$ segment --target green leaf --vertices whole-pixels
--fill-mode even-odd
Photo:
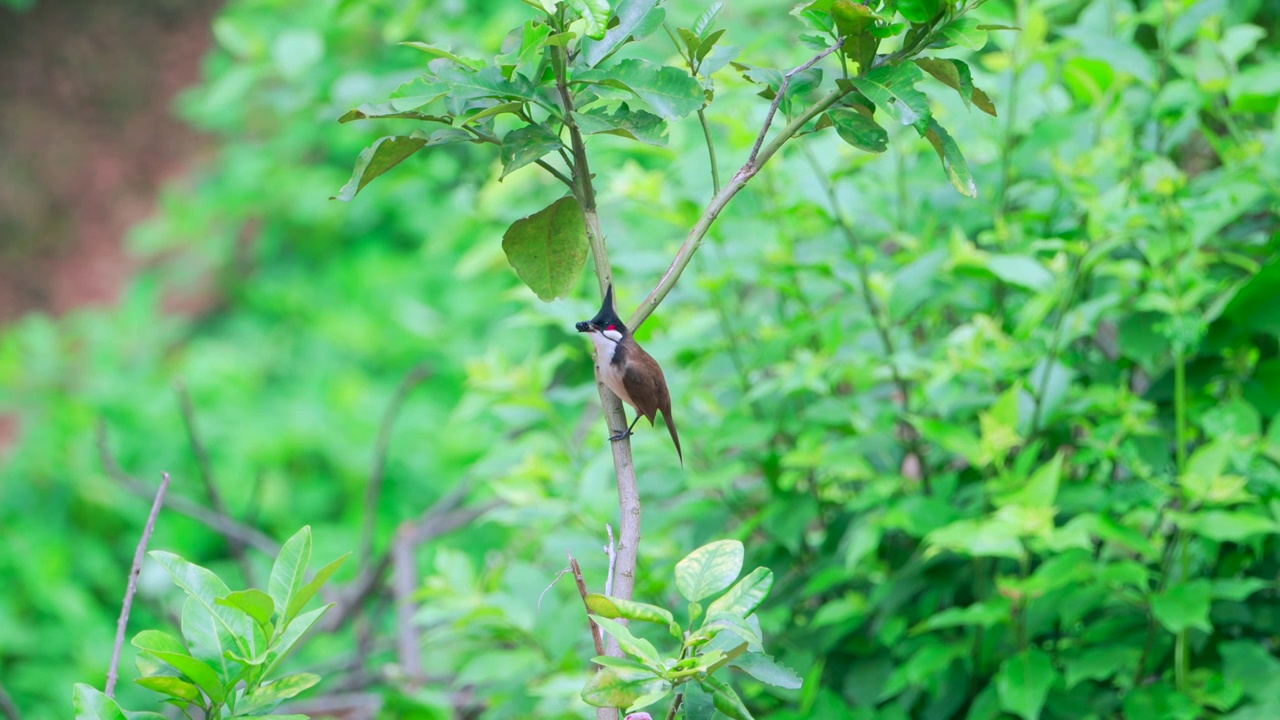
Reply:
[[[718,711],[735,720],[754,720],[752,715],[732,688],[726,682],[714,677],[707,677],[700,683],[704,689],[712,693],[714,706]]]
[[[1014,492],[994,500],[994,504],[998,506],[1017,505],[1025,507],[1052,507],[1055,503],[1059,487],[1064,459],[1062,453],[1058,453],[1050,461],[1039,468],[1023,486]]]
[[[656,7],[658,0],[622,0],[617,7],[615,13],[618,22],[599,39],[585,38],[582,43],[582,57],[588,66],[594,67],[612,54],[630,39],[643,37],[660,27],[665,15],[665,10]]]
[[[655,146],[663,146],[667,144],[668,123],[658,116],[643,110],[631,110],[624,102],[611,114],[602,109],[596,109],[585,112],[574,112],[573,116],[583,134],[609,134],[627,138]]]
[[[1065,687],[1069,690],[1085,680],[1107,680],[1116,675],[1136,666],[1140,655],[1140,650],[1134,647],[1107,646],[1086,649],[1077,654],[1067,654],[1062,660],[1065,671]]]
[[[1005,660],[998,671],[995,682],[1001,708],[1026,720],[1037,720],[1040,716],[1050,689],[1059,677],[1049,656],[1037,648],[1030,648]]]
[[[607,0],[567,0],[570,6],[582,17],[586,24],[585,35],[589,38],[599,40],[605,37],[610,15],[610,8]]]
[[[1153,561],[1159,558],[1159,553],[1153,544],[1139,531],[1124,525],[1107,515],[1101,515],[1098,519],[1097,532],[1098,536],[1105,541],[1116,543],[1140,554],[1148,561]]]
[[[268,591],[276,609],[283,611],[289,608],[295,595],[305,583],[305,577],[312,550],[311,528],[303,525],[282,547],[274,563],[268,582]],[[285,628],[293,616],[285,612],[281,619],[280,626]],[[403,159],[401,156],[388,166],[383,171]]]
[[[994,117],[997,113],[994,104],[985,92],[974,86],[969,66],[963,61],[953,59],[919,58],[914,60],[915,64],[938,80],[956,90],[967,106],[975,105],[982,111]]]
[[[585,600],[589,612],[610,619],[625,618],[631,620],[655,623],[668,626],[676,637],[680,637],[679,627],[675,622],[673,614],[664,608],[644,603],[592,593],[587,596]]]
[[[898,11],[905,19],[914,24],[924,24],[929,22],[937,16],[939,11],[939,0],[897,0],[896,7]]]
[[[772,571],[763,567],[759,567],[733,585],[726,593],[711,603],[707,608],[707,616],[712,617],[721,614],[730,614],[745,618],[753,612],[768,596],[775,580]]]
[[[888,132],[870,117],[846,108],[835,108],[827,113],[840,138],[853,147],[867,152],[876,153],[884,152],[888,145]]]
[[[318,592],[321,588],[340,567],[352,553],[346,552],[317,571],[313,579],[302,586],[294,595],[290,602],[286,616],[290,618],[295,617]]]
[[[182,620],[183,632],[190,647],[191,655],[220,664],[221,675],[226,678],[230,671],[223,663],[223,652],[233,648],[247,653],[247,643],[252,638],[251,621],[247,616],[233,609],[217,605],[216,599],[231,594],[224,582],[208,569],[195,565],[174,554],[161,551],[152,551],[149,555],[156,560],[168,571],[175,583],[187,593],[189,598],[183,609]]]
[[[724,6],[724,2],[712,2],[698,17],[693,24],[691,28],[694,34],[700,37],[706,37],[706,33],[713,27],[716,19],[722,11]]]
[[[946,130],[930,116],[925,137],[934,148],[943,165],[945,174],[953,185],[961,194],[972,198],[977,196],[976,182],[958,145]]]
[[[436,115],[426,114],[412,110],[408,111],[397,110],[391,102],[383,104],[365,104],[347,112],[339,118],[337,122],[344,123],[366,119],[410,119],[422,121],[442,123],[447,125],[452,123],[451,117]]]
[[[356,161],[351,178],[332,198],[346,202],[351,200],[369,183],[418,151],[427,147],[456,143],[470,140],[471,136],[464,131],[452,128],[446,128],[429,135],[416,131],[411,136],[390,136],[381,138],[360,153]]]
[[[236,706],[237,715],[248,715],[257,714],[264,710],[272,709],[285,700],[293,697],[318,683],[322,679],[319,675],[308,673],[300,673],[286,676],[259,688],[245,696]]]
[[[447,97],[455,101],[467,101],[481,98],[494,97],[509,100],[537,101],[535,88],[528,80],[516,75],[508,80],[502,73],[501,69],[495,66],[487,66],[478,71],[472,71],[456,66],[447,66],[439,68],[434,68],[436,79],[447,87]]]
[[[1239,543],[1260,535],[1273,535],[1280,531],[1280,525],[1272,518],[1247,509],[1236,511],[1214,510],[1205,510],[1189,513],[1178,513],[1173,516],[1177,525],[1199,536],[1219,542],[1232,542]]]
[[[486,63],[481,60],[477,60],[461,57],[449,51],[426,43],[415,41],[406,41],[398,44],[413,48],[434,57],[446,58],[460,65],[473,70],[478,70],[485,67]]]
[[[1171,586],[1151,597],[1151,612],[1161,624],[1172,633],[1178,633],[1189,628],[1212,632],[1212,626],[1209,620],[1209,614],[1212,602],[1212,586],[1208,580],[1202,578]]]
[[[564,147],[557,135],[541,125],[529,125],[512,131],[504,137],[501,150],[503,169],[499,179],[504,178],[511,173],[536,161],[545,155]]]
[[[787,689],[799,689],[803,683],[799,675],[792,669],[782,665],[769,655],[762,653],[750,653],[741,656],[730,663],[731,666],[739,668],[758,680],[772,686]]]
[[[978,20],[968,17],[962,17],[955,20],[942,29],[940,33],[942,37],[954,44],[976,51],[981,50],[987,42],[987,32],[981,28],[981,24]]]
[[[416,110],[432,103],[450,94],[451,89],[448,83],[440,81],[430,74],[417,77],[400,85],[394,90],[385,106],[372,106],[376,107],[388,107],[396,113],[404,113]],[[382,115],[387,118],[391,115]]]
[[[254,589],[236,591],[216,600],[217,604],[238,609],[244,612],[254,619],[261,627],[268,625],[275,611],[275,605],[271,597],[261,590]]]
[[[204,662],[185,653],[172,652],[153,650],[146,650],[149,654],[173,667],[198,686],[214,703],[220,703],[224,701],[226,696],[225,690],[218,673],[214,668]]]
[[[521,279],[545,302],[567,296],[572,290],[585,262],[588,250],[585,225],[579,202],[571,196],[566,196],[538,212],[514,222],[504,235],[502,246],[509,262]]]
[[[180,678],[172,676],[152,676],[134,679],[136,684],[153,691],[190,702],[198,702],[201,697],[197,686]]]
[[[644,639],[635,637],[627,627],[616,621],[599,615],[592,615],[594,619],[601,629],[615,639],[622,650],[654,669],[661,668],[662,664],[657,650],[651,643]]]
[[[987,257],[986,264],[988,270],[1004,282],[1038,292],[1046,291],[1052,288],[1055,280],[1054,275],[1033,257],[1025,255],[1000,254]]]
[[[852,84],[879,108],[885,111],[902,125],[913,125],[920,129],[927,129],[930,113],[926,96],[914,88],[914,84],[923,78],[920,69],[913,64],[886,65],[872,70],[864,76],[852,78]]]
[[[738,576],[741,571],[744,557],[744,548],[741,542],[734,540],[721,540],[704,545],[691,553],[677,563],[675,570],[677,586],[682,596],[691,602],[698,602],[727,588]]]
[[[657,65],[646,60],[627,59],[607,71],[607,77],[620,81],[659,115],[668,119],[685,116],[703,107],[706,98],[700,83],[683,70],[674,67]]]
[[[152,650],[190,655],[188,650],[179,639],[161,631],[148,629],[140,632],[131,640],[131,644],[141,650],[148,651]]]
[[[274,669],[295,649],[301,638],[322,616],[336,605],[330,603],[320,608],[297,616],[275,639],[268,650],[266,663],[262,673],[262,677],[270,676]]]
[[[713,720],[716,713],[712,693],[701,686],[698,682],[684,683],[680,688],[683,694],[683,700],[681,708],[681,715],[684,720]]]
[[[73,704],[76,720],[127,720],[126,716],[116,702],[97,689],[82,683],[76,683],[73,689]]]
[[[629,670],[612,667],[603,667],[591,677],[581,693],[581,697],[587,704],[597,707],[628,708],[640,698],[670,687],[669,683],[654,674],[652,670]]]
[[[856,64],[858,73],[870,68],[881,40],[874,33],[879,16],[866,4],[852,0],[837,0],[831,4],[831,11],[839,35],[845,38],[841,50]]]

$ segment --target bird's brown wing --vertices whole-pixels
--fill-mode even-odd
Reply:
[[[629,358],[627,369],[622,378],[623,385],[635,405],[637,411],[654,425],[657,412],[661,411],[682,464],[682,452],[675,423],[672,417],[670,394],[661,368],[653,358],[637,346],[633,356]]]

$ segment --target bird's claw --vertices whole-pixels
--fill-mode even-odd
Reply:
[[[618,442],[627,438],[631,436],[634,433],[630,429],[618,434],[609,436],[609,440],[613,442]]]

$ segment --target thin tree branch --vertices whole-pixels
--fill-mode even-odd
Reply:
[[[573,557],[572,553],[568,553],[570,565],[575,582],[588,616],[588,620],[597,656],[605,655],[605,647],[601,630],[590,616],[591,610],[587,600],[589,593],[578,561]],[[600,666],[596,666],[597,672]]]
[[[697,113],[703,132],[709,156],[709,163],[713,186],[713,193],[718,195],[721,189],[721,184],[713,138],[705,113],[705,109],[699,109]]]
[[[365,513],[360,554],[360,567],[368,567],[373,554],[373,548],[377,526],[378,509],[385,477],[385,471],[392,430],[400,410],[409,394],[432,374],[432,368],[425,362],[417,365],[409,371],[401,381],[386,410],[380,425],[365,500]]]
[[[149,540],[152,534],[170,482],[170,474],[165,472],[156,494],[149,516],[136,549],[117,626],[117,630],[106,682],[105,693],[107,697],[114,697],[115,687],[118,681],[118,671],[120,655],[124,643],[126,631],[139,576]]]
[[[195,520],[227,537],[233,537],[271,557],[278,555],[281,546],[275,540],[253,527],[211,510],[191,500],[176,495],[167,499],[167,506],[172,510]],[[141,497],[153,497],[155,490],[142,481],[131,476],[118,465],[108,448],[105,423],[99,421],[96,430],[99,456],[106,473],[125,490]]]
[[[747,161],[727,184],[712,199],[689,233],[663,277],[632,315],[628,324],[634,331],[648,318],[675,285],[714,221],[732,199],[759,171],[786,142],[807,123],[853,90],[837,88],[821,98],[784,127],[769,144],[764,142],[773,118],[793,76],[809,68],[839,48],[838,42],[786,74]]]
[[[214,512],[226,517],[232,517],[217,487],[208,451],[197,429],[194,406],[189,393],[184,383],[179,381],[174,386],[179,399],[184,426],[199,469],[199,475],[205,488],[209,502]],[[251,563],[246,552],[246,544],[236,536],[226,535],[228,549],[239,565],[248,585],[254,585],[254,577]]]

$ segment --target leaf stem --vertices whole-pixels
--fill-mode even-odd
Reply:
[[[721,182],[718,168],[715,148],[713,138],[705,113],[705,109],[699,109],[697,113],[703,132],[708,152],[710,169],[713,185],[713,193],[719,195],[721,188]]]

